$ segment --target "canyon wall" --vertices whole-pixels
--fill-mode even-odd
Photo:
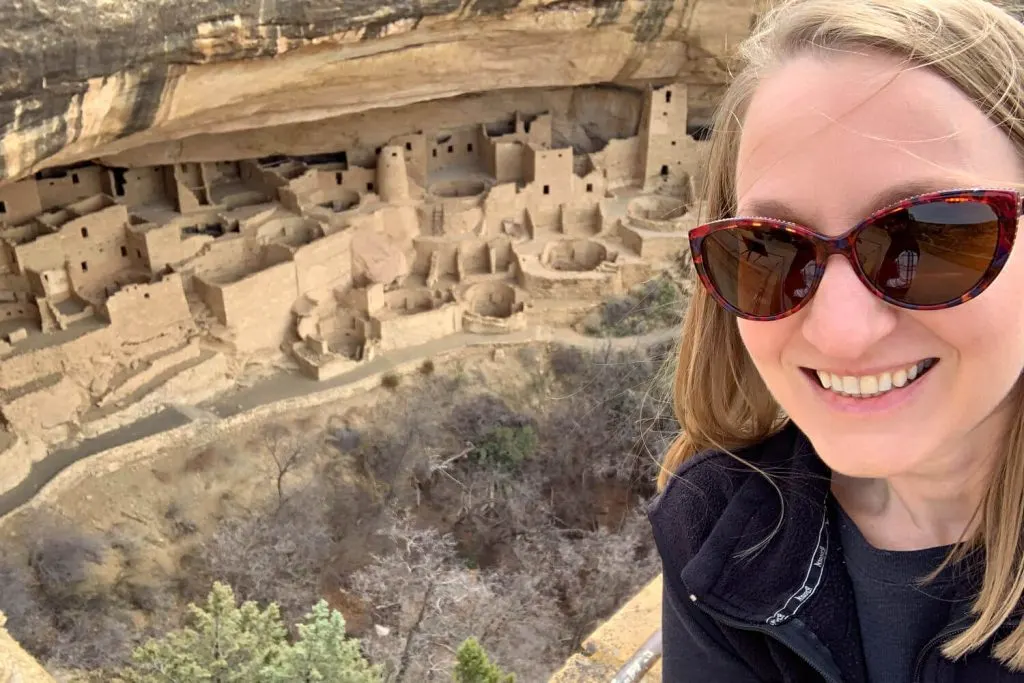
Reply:
[[[312,122],[346,115],[500,90],[563,88],[597,83],[636,86],[669,81],[689,83],[694,121],[705,120],[728,75],[727,54],[749,30],[757,0],[422,0],[415,2],[357,0],[138,0],[134,2],[38,0],[31,3],[0,3],[0,183],[21,178],[42,168],[120,154],[146,145],[186,140],[194,136],[233,133]]]

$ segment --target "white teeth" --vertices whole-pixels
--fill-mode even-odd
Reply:
[[[936,363],[930,359],[899,370],[884,372],[876,375],[860,376],[841,376],[821,370],[815,371],[822,387],[841,395],[861,397],[872,397],[886,393],[896,388],[902,388],[919,377]]]
[[[893,380],[892,376],[888,371],[879,375],[878,392],[884,392],[889,391],[893,386]]]
[[[860,377],[860,394],[866,396],[870,396],[878,393],[879,383],[877,377],[873,376]]]

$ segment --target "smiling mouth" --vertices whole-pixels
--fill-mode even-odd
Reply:
[[[908,387],[929,372],[939,361],[935,358],[928,358],[911,365],[874,375],[855,376],[849,375],[842,376],[824,371],[807,368],[802,368],[805,373],[822,388],[844,397],[871,398],[879,396]]]

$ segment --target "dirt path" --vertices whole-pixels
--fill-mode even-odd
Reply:
[[[318,381],[296,374],[279,375],[197,406],[168,404],[160,412],[121,428],[84,441],[73,447],[54,451],[32,465],[29,475],[16,486],[0,495],[0,519],[28,502],[49,482],[71,465],[87,457],[99,455],[111,449],[194,422],[215,422],[266,406],[298,397],[327,391],[392,372],[397,366],[432,358],[468,347],[508,345],[536,342],[554,342],[592,351],[601,350],[610,345],[613,350],[644,349],[678,339],[678,329],[670,328],[639,336],[612,338],[588,337],[567,329],[529,329],[505,334],[485,335],[459,333],[417,346],[398,350],[362,364],[353,370],[326,381]]]

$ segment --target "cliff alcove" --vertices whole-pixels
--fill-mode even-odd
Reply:
[[[0,3],[0,509],[9,528],[25,529],[26,515],[59,501],[65,511],[85,480],[116,500],[107,477],[126,476],[146,496],[155,482],[132,475],[205,439],[232,438],[284,411],[346,398],[448,359],[498,345],[525,349],[554,338],[585,349],[597,342],[569,331],[610,297],[623,297],[676,267],[700,208],[691,204],[705,146],[700,134],[729,75],[728,51],[749,31],[757,0],[424,0],[415,3],[321,0],[141,0],[131,3],[40,0],[34,3]],[[572,521],[605,528],[604,518],[632,508],[641,494],[613,483],[600,484],[593,505],[610,509]],[[442,521],[455,534],[480,534],[493,510],[479,518]],[[552,381],[540,372],[516,399],[529,406]],[[579,358],[563,352],[559,373],[572,375]],[[180,533],[181,510],[158,523]],[[23,624],[14,617],[7,625],[17,636]]]

